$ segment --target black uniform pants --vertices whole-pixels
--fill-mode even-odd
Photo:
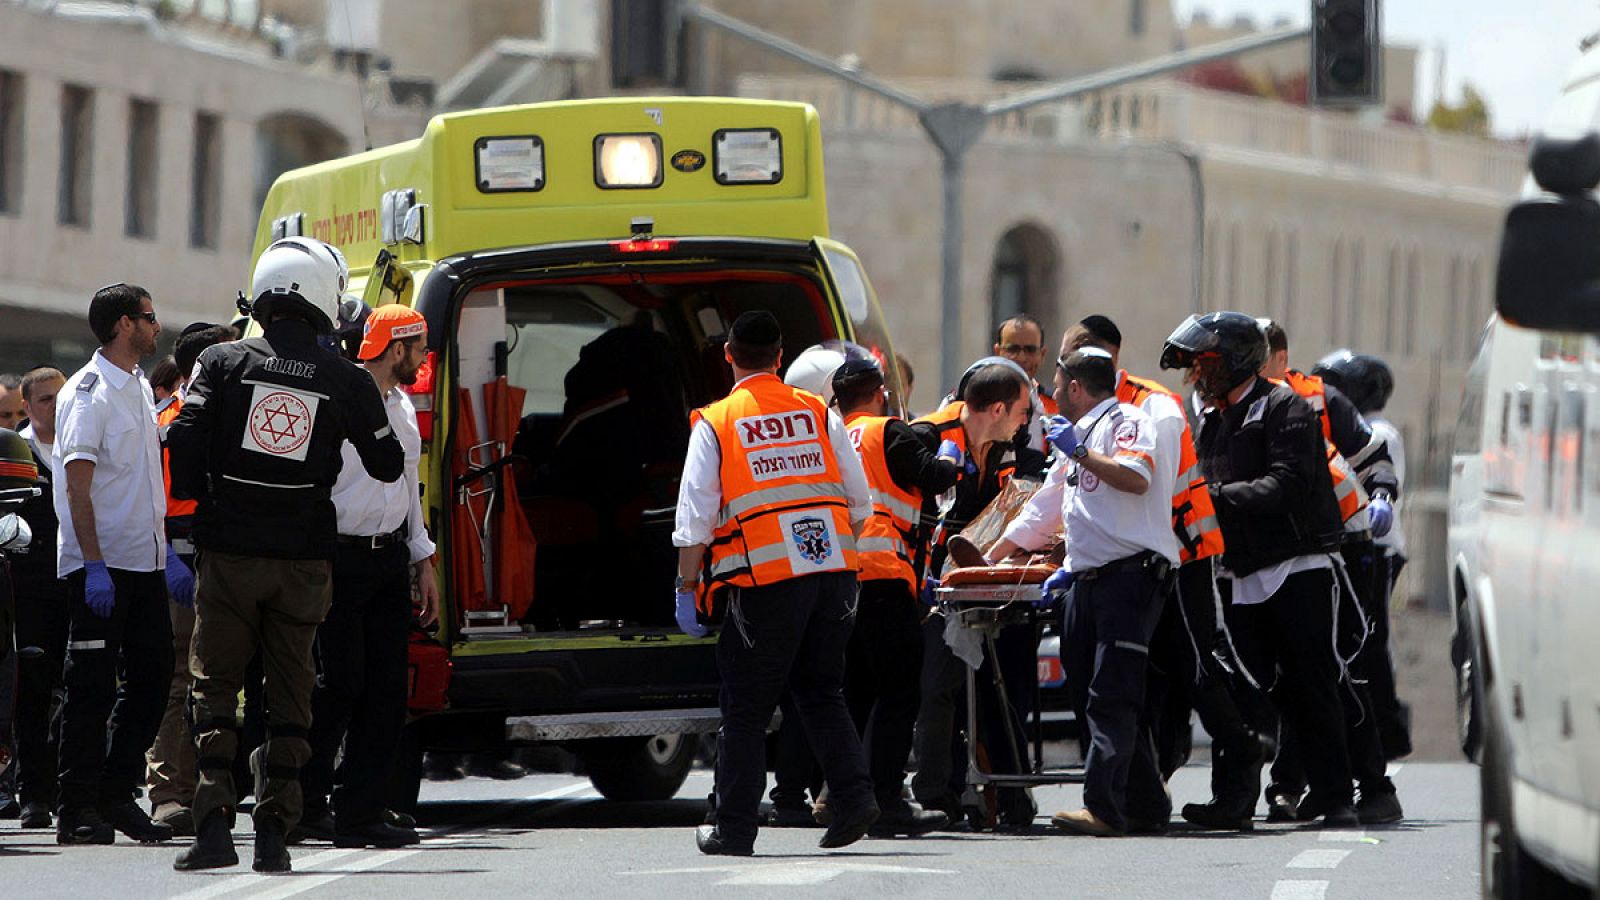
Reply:
[[[401,543],[375,550],[341,544],[333,568],[333,594],[327,617],[317,630],[315,649],[318,676],[312,697],[311,758],[303,777],[306,810],[315,815],[327,809],[330,790],[338,828],[342,829],[370,824],[380,819],[406,714],[409,622],[412,612],[408,549]],[[335,788],[334,764],[342,739],[344,750]]]
[[[1144,709],[1150,643],[1165,604],[1167,586],[1153,567],[1112,572],[1074,583],[1062,644],[1062,656],[1068,689],[1090,737],[1085,766],[1084,805],[1100,819],[1115,828],[1128,828],[1129,820],[1166,822],[1170,814],[1170,801],[1166,798]]]
[[[846,697],[851,714],[864,743],[874,789],[880,808],[900,802],[919,701],[923,639],[918,619],[920,607],[906,582],[895,580],[874,580],[861,583],[858,611],[847,654]]]
[[[12,570],[16,615],[16,648],[38,648],[39,654],[19,655],[15,727],[18,800],[23,803],[37,802],[53,808],[57,798],[58,751],[62,678],[69,627],[69,612],[66,584],[54,576],[52,559],[49,573],[34,573],[13,565]]]
[[[1335,597],[1334,572],[1330,569],[1317,569],[1291,574],[1276,593],[1260,604],[1229,604],[1226,617],[1243,665],[1268,690],[1272,706],[1296,737],[1310,787],[1306,803],[1319,810],[1352,803],[1352,778],[1342,703],[1339,694],[1339,669],[1333,648]],[[1244,704],[1246,717],[1257,732],[1271,734],[1276,731],[1275,711],[1259,702]]]
[[[761,587],[734,590],[716,652],[722,684],[720,702],[722,719],[716,777],[718,827],[723,837],[736,844],[754,840],[758,829],[759,807],[766,780],[765,738],[772,716],[786,685],[793,695],[794,703],[830,790],[830,803],[837,812],[853,809],[871,800],[871,783],[859,738],[851,720],[843,697],[845,654],[855,614],[856,582],[853,572],[808,575]]]
[[[298,824],[303,809],[299,772],[309,758],[310,699],[315,675],[311,651],[317,627],[327,613],[331,594],[331,563],[325,560],[279,560],[203,550],[197,557],[196,625],[191,646],[191,669],[194,675],[195,720],[198,778],[192,811],[197,825],[216,812],[231,814],[237,802],[232,769],[239,744],[239,695],[251,663],[259,648],[264,672],[268,735],[258,762],[255,819],[276,818],[287,830]]]
[[[102,618],[89,609],[85,601],[86,571],[80,568],[67,576],[68,643],[63,678],[65,689],[59,750],[59,810],[70,811],[121,804],[133,800],[135,789],[143,784],[145,754],[159,727],[173,664],[167,590],[163,571],[137,572],[107,568],[116,592],[112,615]]]
[[[809,811],[813,802],[820,799],[823,782],[821,770],[812,751],[802,720],[791,694],[787,690],[779,701],[783,717],[772,748],[776,757],[773,761],[774,785],[770,793],[770,798],[774,806]]]

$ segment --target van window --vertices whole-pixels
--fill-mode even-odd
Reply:
[[[1481,452],[1486,380],[1489,358],[1487,341],[1480,341],[1479,351],[1464,380],[1461,409],[1453,439],[1453,453],[1457,455],[1475,455]]]
[[[503,297],[505,370],[510,386],[526,390],[514,444],[517,496],[534,537],[534,596],[525,620],[539,631],[670,626],[671,605],[661,603],[676,571],[676,551],[670,541],[679,482],[689,439],[691,411],[724,396],[733,384],[723,353],[724,332],[746,310],[768,309],[776,315],[784,333],[785,361],[819,340],[837,337],[817,272],[756,269],[737,271],[662,265],[553,270],[545,277],[519,276],[475,287],[473,295]],[[457,347],[460,357],[482,356],[487,348]],[[479,328],[472,340],[490,340],[496,332]]]

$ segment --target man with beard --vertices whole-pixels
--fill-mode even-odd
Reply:
[[[160,329],[148,290],[121,282],[98,290],[90,302],[88,320],[101,348],[59,391],[53,459],[55,508],[59,522],[57,576],[66,581],[69,624],[60,743],[58,844],[112,844],[113,828],[140,842],[170,839],[171,827],[151,821],[133,799],[144,772],[144,753],[157,734],[173,662],[168,600],[193,603],[194,578],[165,539],[164,522],[166,501],[152,390],[137,362],[154,353]]]
[[[412,582],[419,584],[420,619],[425,626],[434,619],[438,593],[431,561],[435,548],[424,527],[417,477],[422,444],[414,406],[402,387],[414,384],[426,357],[426,321],[420,313],[398,303],[377,308],[368,318],[357,355],[383,395],[388,420],[406,452],[403,478],[387,484],[367,474],[350,442],[343,444],[344,463],[332,492],[338,523],[338,547],[333,569],[333,599],[326,618],[318,630],[315,647],[319,674],[312,698],[311,759],[304,773],[305,810],[300,828],[306,836],[330,839],[339,847],[397,847],[419,841],[411,822],[386,821],[384,798],[406,714],[408,629],[413,614]],[[342,741],[344,749],[335,789],[335,759]]]

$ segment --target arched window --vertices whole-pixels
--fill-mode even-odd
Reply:
[[[349,154],[349,144],[344,135],[326,122],[304,114],[285,112],[265,117],[256,124],[256,137],[254,206],[248,232],[253,238],[258,213],[274,180],[285,171]],[[352,265],[366,264],[351,261]]]
[[[1049,335],[1059,335],[1063,326],[1057,292],[1059,261],[1059,251],[1054,237],[1037,224],[1019,224],[1006,231],[997,244],[991,270],[991,332],[1003,321],[1018,314],[1027,314],[1039,320],[1044,329],[1047,347],[1054,345]]]

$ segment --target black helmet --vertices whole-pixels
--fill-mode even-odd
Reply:
[[[1267,358],[1267,340],[1256,318],[1239,312],[1223,311],[1191,316],[1168,337],[1163,348],[1160,364],[1163,369],[1194,369],[1203,392],[1215,397],[1223,395],[1257,374]],[[1215,364],[1205,365],[1207,360],[1216,360]]]
[[[27,441],[17,433],[8,429],[0,429],[0,507],[20,503],[39,494],[41,482],[33,454]]]
[[[1354,353],[1348,349],[1339,349],[1319,360],[1311,372],[1344,393],[1360,413],[1366,414],[1382,410],[1393,392],[1394,380],[1391,370],[1383,360],[1371,355]]]

